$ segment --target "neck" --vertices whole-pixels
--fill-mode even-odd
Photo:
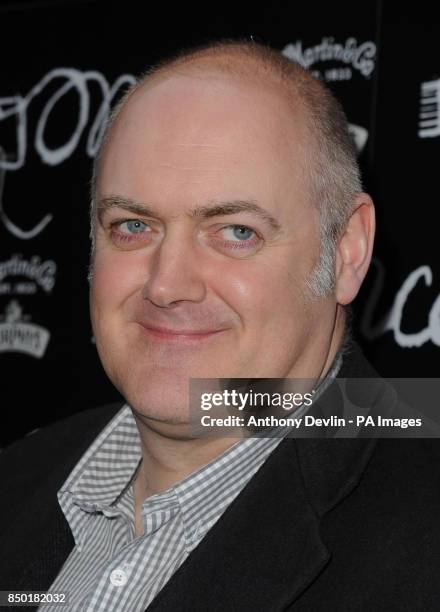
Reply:
[[[140,433],[142,452],[142,462],[136,480],[143,482],[143,487],[146,497],[167,489],[202,467],[221,454],[241,438],[214,438],[210,437],[187,439],[168,437],[152,429],[142,422],[135,416]]]

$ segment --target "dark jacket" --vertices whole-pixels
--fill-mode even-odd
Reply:
[[[284,439],[256,474],[152,602],[148,611],[168,612],[343,611],[440,611],[440,443],[435,439],[390,439],[365,437],[354,439]],[[0,455],[0,590],[47,590],[74,546],[71,532],[57,501],[57,492],[83,453],[122,405],[118,404],[80,413],[36,432],[5,449]],[[353,344],[350,353],[346,355],[340,377],[378,377],[357,345]],[[373,408],[385,399],[380,392],[369,400]],[[332,384],[322,396],[322,402],[331,390]]]

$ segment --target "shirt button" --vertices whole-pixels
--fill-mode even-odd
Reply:
[[[111,572],[110,577],[110,582],[115,586],[123,586],[127,583],[128,579],[126,572],[125,572],[121,569],[116,569]]]

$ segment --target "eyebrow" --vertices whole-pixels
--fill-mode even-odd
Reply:
[[[190,217],[200,217],[205,219],[219,216],[230,215],[240,213],[248,213],[253,214],[265,221],[273,230],[280,231],[281,227],[279,222],[269,212],[253,201],[238,200],[227,202],[219,202],[215,201],[210,204],[202,206],[198,206],[188,212]],[[97,216],[100,222],[105,212],[110,209],[115,208],[119,208],[140,216],[160,219],[160,212],[153,207],[147,204],[137,202],[131,199],[118,196],[108,196],[99,200],[97,204]]]

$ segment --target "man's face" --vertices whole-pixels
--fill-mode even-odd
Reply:
[[[305,284],[319,255],[319,241],[315,215],[308,196],[302,153],[308,139],[299,108],[296,121],[277,94],[212,73],[204,76],[187,74],[173,76],[135,92],[115,123],[101,159],[97,184],[97,203],[100,208],[91,294],[91,317],[98,350],[108,376],[135,410],[152,419],[176,423],[185,421],[189,377],[232,378],[307,376],[318,375],[325,359],[324,347],[330,335],[334,301],[309,299]]]

